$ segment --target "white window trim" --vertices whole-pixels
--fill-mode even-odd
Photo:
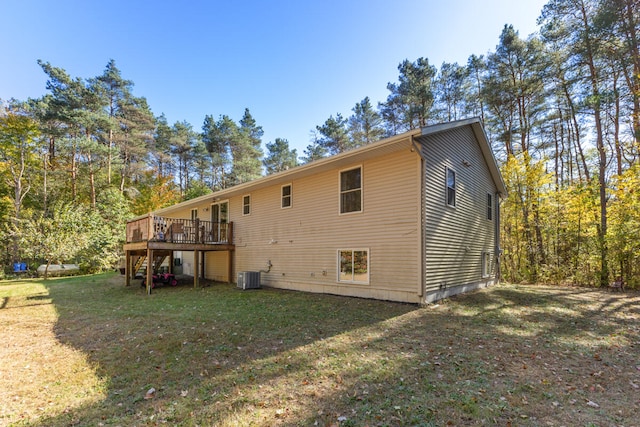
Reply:
[[[281,186],[281,190],[280,194],[281,198],[281,209],[290,209],[292,206],[293,199],[292,201],[293,194],[293,188],[291,183],[289,183]],[[290,193],[288,197],[289,199],[289,206],[283,206],[283,204],[285,197],[282,192],[285,187],[290,187]]]
[[[251,194],[246,194],[242,196],[242,215],[245,216],[250,216],[251,214],[252,208],[251,204],[252,206]],[[245,206],[248,206],[249,208],[249,212],[247,213],[245,213]],[[248,196],[249,203],[247,204],[245,204],[245,198],[247,198]]]
[[[487,220],[489,221],[493,221],[495,208],[494,203],[495,205],[494,199],[494,195],[491,193],[487,193],[486,216],[485,214]]]
[[[228,228],[221,224],[228,224],[230,216],[230,203],[229,199],[225,199],[214,202],[210,204],[210,210],[209,219],[211,222],[211,230],[213,234],[216,238],[215,240],[224,241],[227,239],[227,232]],[[222,221],[221,214],[221,206],[226,204],[226,217],[224,222]],[[218,221],[214,221],[213,215],[216,205],[218,208]]]
[[[363,203],[364,195],[364,169],[362,164],[339,170],[338,173],[338,192],[339,196],[338,201],[338,214],[342,215],[361,214],[364,210],[364,201]],[[341,177],[343,172],[347,172],[356,169],[360,169],[360,211],[342,212],[342,200]]]
[[[483,251],[482,253],[482,257],[481,261],[482,265],[482,278],[488,278],[492,276],[492,271],[493,255],[491,251]],[[488,260],[485,258],[489,258]]]
[[[458,185],[457,174],[456,170],[448,166],[445,166],[445,205],[450,208],[456,208],[458,199]],[[449,171],[452,171],[454,175],[454,188],[453,186],[454,194],[454,204],[449,204],[449,200],[448,193],[449,188],[448,181]]]
[[[355,284],[368,285],[370,284],[371,266],[371,261],[370,252],[369,248],[342,248],[337,250],[337,259],[336,257],[337,265],[337,273],[336,280],[338,283],[349,284]],[[347,280],[341,280],[340,276],[341,272],[341,252],[345,251],[358,252],[366,252],[367,256],[367,281]],[[353,271],[352,276],[353,278]]]
[[[194,219],[198,218],[198,210],[197,208],[193,208],[192,210],[191,208],[191,220],[196,220]]]

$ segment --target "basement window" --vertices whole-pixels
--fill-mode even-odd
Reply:
[[[338,251],[338,282],[362,284],[369,284],[369,264],[368,249],[342,249]]]
[[[482,276],[483,278],[487,278],[491,276],[492,272],[492,253],[488,251],[484,251],[482,254]]]

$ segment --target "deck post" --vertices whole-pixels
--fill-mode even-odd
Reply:
[[[146,281],[146,289],[148,296],[149,294],[150,296],[153,283],[153,250],[149,248],[147,250],[147,258]]]
[[[195,251],[194,249],[194,288],[197,288],[199,285],[199,270],[200,258],[199,260],[200,255],[200,251],[196,249]]]
[[[125,251],[125,286],[130,286],[131,278],[131,256],[130,251]]]
[[[149,213],[148,218],[148,230],[147,241],[151,241],[155,239],[154,226],[154,215],[151,213]]]
[[[206,251],[201,251],[201,256],[200,273],[200,277],[203,279],[205,279],[205,265]]]

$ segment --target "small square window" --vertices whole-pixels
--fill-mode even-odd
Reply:
[[[493,198],[492,194],[488,193],[487,196],[487,220],[492,220],[493,218]]]
[[[286,185],[282,186],[281,191],[281,207],[284,208],[288,208],[292,206],[292,188],[291,184]]]
[[[246,195],[244,196],[243,197],[243,215],[250,215],[251,211],[251,197],[250,195]]]
[[[447,167],[446,168],[446,202],[448,206],[456,207],[456,176],[455,171]]]

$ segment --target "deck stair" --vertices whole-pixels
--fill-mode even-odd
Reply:
[[[148,267],[147,256],[143,255],[139,256],[134,265],[134,276],[140,274],[144,276],[146,273]],[[153,268],[153,273],[157,274],[161,266],[167,258],[166,253],[161,255],[154,255]]]
[[[137,276],[139,271],[144,267],[145,273],[147,264],[146,259],[146,255],[142,255],[144,256],[139,256],[137,260],[135,262],[133,272],[135,277]]]

